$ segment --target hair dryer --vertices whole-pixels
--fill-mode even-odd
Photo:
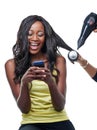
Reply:
[[[83,23],[83,24],[80,36],[77,43],[77,49],[79,49],[83,44],[84,46],[84,44],[86,40],[93,30],[97,28],[97,14],[96,14],[92,12],[85,18],[85,19]]]

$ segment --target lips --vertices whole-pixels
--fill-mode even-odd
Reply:
[[[39,43],[30,43],[30,47],[33,51],[34,50],[38,49]]]

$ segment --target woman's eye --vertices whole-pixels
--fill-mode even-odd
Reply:
[[[28,36],[31,36],[33,34],[32,31],[29,31],[28,34]]]
[[[28,36],[32,36],[32,33],[28,33]]]
[[[42,37],[40,36],[44,36],[44,33],[43,32],[39,32],[38,35],[38,36]]]
[[[29,31],[28,34],[28,36],[36,35],[40,37],[44,36],[44,32],[39,32],[35,34],[31,31]]]

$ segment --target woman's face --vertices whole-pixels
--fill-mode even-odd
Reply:
[[[37,53],[41,52],[41,48],[43,47],[45,40],[45,35],[44,28],[43,24],[39,21],[37,21],[33,24],[32,25],[30,29],[28,34],[29,48],[29,52],[32,54],[39,54]]]

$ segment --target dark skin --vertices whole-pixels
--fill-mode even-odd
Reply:
[[[46,57],[46,55],[41,52],[41,47],[42,47],[44,43],[45,37],[44,35],[40,36],[40,33],[38,36],[38,33],[41,29],[41,32],[44,31],[44,28],[40,21],[36,22],[32,25],[31,30],[33,31],[33,35],[30,34],[30,38],[28,35],[28,38],[31,44],[29,50],[29,51],[33,56],[33,60],[31,61],[40,60],[44,60],[45,64],[45,67],[37,67],[33,66],[28,69],[23,76],[21,80],[21,82],[16,84],[13,79],[14,79],[15,75],[14,70],[15,72],[15,64],[14,59],[12,59],[8,60],[5,64],[6,75],[13,95],[16,101],[18,106],[22,112],[23,113],[28,113],[30,110],[31,106],[31,102],[29,94],[28,83],[36,79],[42,80],[43,81],[48,84],[49,89],[50,91],[53,107],[54,107],[56,111],[60,111],[64,109],[66,97],[66,63],[65,58],[61,56],[57,56],[56,62],[55,65],[60,74],[58,76],[58,82],[55,82],[53,79],[53,77],[50,70],[49,70],[47,66],[48,66],[48,61]],[[36,45],[35,44],[38,44],[38,46]],[[34,43],[33,42],[34,40]]]
[[[87,60],[85,59],[79,54],[78,60],[77,61],[82,67],[86,66],[84,69],[89,75],[91,78],[94,77],[95,73],[96,75],[97,69],[97,68],[92,65],[89,63],[87,65]],[[97,33],[97,29],[96,29],[92,31],[95,33]]]

